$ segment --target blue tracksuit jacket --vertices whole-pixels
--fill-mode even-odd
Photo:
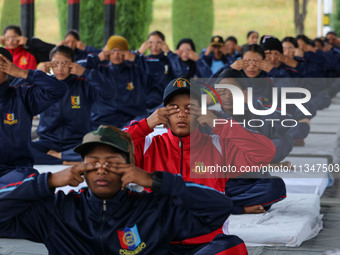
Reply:
[[[148,76],[148,69],[143,56],[136,56],[134,62],[126,61],[119,65],[114,65],[111,63],[107,66],[99,66],[100,60],[96,55],[89,54],[85,66],[87,69],[83,75],[89,84],[96,89],[96,96],[94,104],[92,106],[91,121],[92,119],[92,128],[95,129],[101,124],[112,125],[121,128],[127,125],[132,119],[140,119],[146,117],[146,104]]]
[[[229,198],[211,188],[192,183],[185,183],[181,176],[176,176],[162,171],[163,180],[159,191],[150,193],[136,193],[125,190],[117,193],[112,200],[104,200],[97,198],[89,189],[83,189],[78,193],[72,192],[66,195],[61,191],[54,195],[47,182],[48,174],[32,175],[23,181],[0,189],[0,236],[22,238],[44,243],[51,255],[56,254],[153,254],[159,255],[168,254],[169,242],[180,240],[208,233],[221,227],[232,209],[232,203]]]
[[[194,62],[195,64],[194,76],[190,76],[190,74],[192,70],[190,70],[191,67],[186,62],[182,61],[178,55],[170,51],[167,55],[173,70],[175,76],[178,77],[183,77],[189,79],[194,77],[205,78],[209,78],[212,74],[210,68],[205,61],[201,58]]]
[[[9,85],[8,81],[0,86],[0,135],[1,139],[0,146],[0,176],[18,167],[31,167],[33,164],[33,159],[31,153],[31,137],[32,117],[40,113],[46,109],[52,104],[58,101],[66,92],[66,85],[53,77],[47,75],[39,70],[29,71],[28,76],[26,80],[20,79],[14,79]]]
[[[310,130],[310,126],[306,123],[299,123],[294,127],[285,127],[281,125],[281,121],[285,119],[291,119],[294,117],[290,115],[285,116],[281,116],[281,112],[277,110],[270,115],[262,116],[256,115],[252,113],[247,109],[247,105],[245,105],[245,115],[236,115],[232,116],[228,113],[223,111],[212,111],[218,118],[227,119],[231,117],[240,123],[245,123],[245,127],[250,130],[261,133],[268,138],[273,142],[276,148],[276,153],[272,161],[273,163],[277,163],[281,161],[289,154],[292,149],[295,140],[301,140],[307,137]],[[263,110],[267,109],[259,99],[254,106],[257,110]],[[212,129],[208,126],[200,126],[200,130],[204,133],[212,134]],[[262,120],[264,124],[261,127],[260,120]],[[271,119],[277,120],[272,123]]]
[[[151,113],[153,112],[155,107],[159,106],[163,101],[163,95],[164,89],[168,84],[171,81],[176,78],[169,60],[167,56],[165,56],[163,52],[158,55],[149,55],[144,58],[147,64],[148,68],[149,77],[148,78],[148,89],[147,104],[148,112]]]
[[[74,51],[75,55],[75,61],[77,61],[82,60],[87,58],[88,54],[96,54],[96,55],[100,53],[102,51],[99,49],[97,49],[91,46],[86,46],[85,50],[84,51],[79,49],[75,49]]]
[[[67,86],[67,90],[62,99],[48,107],[45,111],[40,114],[40,120],[37,132],[39,136],[39,141],[47,145],[50,145],[49,149],[51,149],[62,152],[62,160],[69,161],[81,161],[80,155],[73,152],[73,148],[77,145],[80,144],[84,135],[91,131],[91,107],[94,101],[95,95],[95,91],[84,79],[74,75],[71,75],[64,80]],[[39,157],[37,157],[36,162],[39,162]]]

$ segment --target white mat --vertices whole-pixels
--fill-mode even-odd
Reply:
[[[71,166],[59,165],[35,165],[34,168],[40,173],[44,173],[49,172],[54,173],[67,168]],[[82,188],[83,187],[87,187],[87,185],[85,181],[84,181],[76,187],[67,186],[55,189],[57,193],[60,189],[61,190],[66,194],[69,193],[70,190],[78,190]]]
[[[0,238],[0,254],[3,255],[48,255],[48,253],[47,249],[44,244],[40,243],[33,242],[28,240],[20,239],[19,239]]]
[[[289,194],[286,199],[278,203],[274,204],[268,212],[264,214],[231,215],[229,218],[229,233],[236,235],[243,239],[247,246],[283,246],[296,247],[301,245],[301,243],[316,236],[322,228],[322,215],[320,215],[320,199],[318,195],[306,194]]]
[[[310,133],[304,141],[305,141],[305,146],[298,147],[300,146],[293,147],[292,151],[289,153],[292,155],[296,154],[319,155],[328,155],[333,157],[333,161],[334,163],[339,162],[338,159],[339,145],[338,140],[339,138],[337,134],[316,134]]]
[[[340,132],[340,125],[334,125],[322,123],[313,123],[310,127],[310,133],[326,133],[339,134]],[[340,116],[336,118],[339,118],[340,120]]]
[[[321,196],[330,183],[330,175],[326,172],[322,171],[326,169],[321,168],[328,166],[328,159],[320,157],[287,157],[282,161],[290,161],[294,166],[295,164],[295,169],[287,173],[279,172],[270,174],[272,175],[281,177],[284,181],[286,185],[286,189],[289,194],[293,193],[306,194],[315,194]],[[314,168],[314,172],[310,170]]]

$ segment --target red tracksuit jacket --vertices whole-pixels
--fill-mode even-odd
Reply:
[[[236,124],[231,127],[228,125],[218,125],[213,131],[216,135],[211,136],[201,133],[197,128],[191,135],[180,138],[172,134],[170,129],[165,133],[158,135],[150,134],[154,131],[149,127],[145,119],[133,123],[125,130],[131,135],[135,149],[135,157],[137,166],[149,172],[160,171],[164,171],[182,175],[184,180],[194,182],[212,187],[217,190],[224,193],[226,183],[229,177],[240,175],[238,174],[230,174],[224,175],[216,172],[212,174],[202,173],[198,173],[195,166],[213,166],[217,164],[220,166],[233,166],[238,170],[246,166],[257,166],[266,165],[270,162],[276,153],[276,149],[272,141],[260,134],[248,131],[240,125]],[[209,242],[218,234],[222,233],[222,229],[218,229],[212,233],[194,238],[184,240],[180,242],[185,245],[199,244]]]
[[[7,50],[9,50],[13,57],[13,63],[18,66],[18,67],[26,70],[30,69],[31,70],[35,70],[37,67],[37,62],[35,56],[26,50],[23,46],[20,46],[15,49],[9,49],[6,47]]]
[[[197,128],[191,135],[180,138],[172,134],[171,129],[166,133],[159,135],[152,136],[153,130],[149,128],[145,118],[139,122],[134,122],[126,130],[131,136],[134,142],[136,163],[137,166],[149,172],[160,171],[164,171],[182,175],[185,181],[190,181],[212,187],[219,191],[224,192],[226,182],[230,177],[240,175],[239,171],[250,169],[244,167],[266,165],[271,161],[275,154],[276,150],[274,144],[267,138],[260,134],[248,131],[239,124],[227,125],[219,125],[213,129],[214,135],[212,136],[201,133]],[[214,172],[214,173],[199,172],[197,167],[205,167],[199,169],[205,169],[210,166],[215,166],[215,170],[217,165],[221,167],[224,166],[232,170],[236,169],[237,173],[230,172],[226,174]]]

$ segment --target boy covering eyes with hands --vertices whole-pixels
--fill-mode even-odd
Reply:
[[[9,185],[0,190],[0,236],[22,238],[44,243],[51,254],[169,254],[170,241],[180,240],[207,233],[219,228],[228,216],[232,207],[231,200],[214,190],[203,186],[184,182],[182,177],[163,172],[148,173],[134,165],[134,151],[132,141],[128,134],[112,126],[101,126],[95,131],[91,132],[84,136],[82,144],[76,147],[75,151],[83,157],[84,163],[73,166],[57,173],[32,174],[22,182]],[[232,245],[236,254],[246,254],[246,249],[242,240],[235,236],[218,235],[219,239],[228,240],[227,244]],[[224,250],[212,243],[206,245],[198,246],[185,254],[214,254]],[[77,186],[84,178],[89,186],[77,192],[71,192],[66,195],[61,191],[54,195],[54,189],[66,185]],[[136,193],[126,189],[126,185],[132,182],[151,189],[151,193]],[[184,254],[181,250],[178,254]]]

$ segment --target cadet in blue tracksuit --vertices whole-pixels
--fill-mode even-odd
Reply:
[[[44,62],[48,62],[50,59],[49,55],[52,49],[59,45],[64,45],[70,47],[74,51],[75,57],[75,61],[79,61],[87,58],[87,55],[91,53],[96,54],[100,53],[101,50],[95,48],[91,46],[86,45],[80,40],[80,36],[77,30],[69,30],[65,35],[64,40],[56,45],[45,42],[40,39],[35,37],[27,39],[27,42],[25,46],[29,52],[33,54],[36,57],[37,63]]]
[[[50,254],[169,254],[170,242],[205,234],[220,228],[229,215],[232,208],[232,203],[230,199],[212,188],[192,183],[185,183],[181,176],[163,172],[156,172],[151,174],[135,166],[132,140],[128,134],[112,126],[101,126],[95,131],[89,133],[84,137],[83,143],[74,149],[84,157],[84,164],[76,165],[56,173],[33,174],[23,181],[0,188],[0,236],[27,239],[45,244]],[[235,236],[227,236],[220,233],[211,243],[185,251],[179,251],[175,254],[220,254],[247,255],[246,248],[242,240]],[[82,182],[85,177],[88,187],[76,192],[72,192],[66,195],[62,191],[54,194],[55,188],[67,185],[76,186]],[[151,188],[152,193],[136,193],[125,188],[130,183],[134,183],[144,187]]]
[[[227,59],[229,64],[230,64],[237,60],[238,59],[240,59],[240,55],[239,51],[241,47],[239,46],[238,45],[237,38],[234,36],[228,36],[225,40],[224,45]]]
[[[245,208],[251,205],[261,205],[263,210],[268,210],[272,204],[286,198],[286,193],[285,184],[281,178],[274,178],[265,174],[247,173],[241,178],[232,178],[227,181],[225,188],[225,192],[233,201],[235,208]],[[296,133],[295,131],[288,135],[279,134],[276,138],[273,135],[274,131],[277,131],[277,125],[271,127],[265,119],[272,119],[272,116],[259,116],[252,113],[245,107],[245,115],[233,115],[233,97],[231,93],[228,89],[215,88],[222,102],[221,111],[212,111],[206,115],[212,115],[211,119],[222,119],[230,121],[232,116],[232,119],[238,122],[237,125],[242,125],[251,132],[255,132],[260,133],[272,140],[277,150],[274,159],[270,162],[275,163],[279,162],[289,153],[293,146],[294,137],[290,136]],[[219,77],[215,81],[219,84],[230,84],[241,89],[245,97],[247,96],[246,88],[246,82],[250,79],[245,79],[241,71],[229,69],[222,72]],[[206,125],[200,126],[200,130],[204,133],[213,134],[211,124],[209,120]],[[259,120],[263,120],[264,126],[259,125]],[[233,210],[232,213],[238,214],[243,212]],[[256,109],[263,110],[264,107],[255,106]],[[247,106],[247,102],[245,99],[245,106]]]
[[[149,72],[148,91],[147,107],[149,114],[153,112],[155,108],[162,104],[162,101],[164,89],[168,83],[176,77],[173,70],[169,60],[166,53],[170,51],[167,44],[165,42],[165,37],[163,33],[159,31],[153,31],[148,35],[148,39],[141,45],[137,52],[138,54],[143,55],[149,48],[150,54],[145,57]]]
[[[310,51],[311,48],[305,52],[298,48],[297,40],[293,37],[288,36],[282,39],[283,54],[281,57],[281,61],[285,63],[286,67],[291,69],[295,71],[291,77],[308,77],[308,73],[319,72],[323,65],[328,64],[323,62],[324,59],[320,59],[314,52]]]
[[[325,77],[329,78],[334,77],[338,77],[340,73],[340,50],[336,48],[332,47],[328,44],[326,46],[326,42],[321,38],[315,38],[312,42],[313,46],[317,53],[321,54],[326,60],[325,64],[324,62],[325,68]]]
[[[29,174],[37,171],[32,168],[33,164],[33,157],[31,153],[31,136],[32,118],[46,109],[52,104],[60,99],[66,93],[66,87],[64,84],[53,77],[47,76],[45,73],[38,70],[33,71],[29,70],[23,70],[15,66],[11,61],[11,54],[3,48],[0,48],[0,135],[1,139],[0,146],[0,187],[9,183],[23,180]],[[11,82],[7,79],[9,75],[19,77]]]
[[[230,65],[229,60],[226,55],[223,38],[220,36],[213,36],[211,39],[209,46],[200,53],[200,58],[201,58],[207,63],[211,70],[212,74],[214,74],[221,68],[225,65]]]
[[[246,87],[253,87],[253,102],[257,102],[259,98],[265,106],[271,105],[272,99],[272,87],[278,87],[278,102],[280,102],[280,89],[283,87],[289,87],[298,86],[303,87],[302,80],[290,79],[275,79],[271,75],[271,70],[277,69],[280,73],[280,69],[286,75],[289,73],[284,69],[275,68],[271,61],[265,59],[266,57],[265,53],[261,46],[255,44],[244,46],[242,52],[242,59],[234,62],[230,67],[237,70],[241,70],[246,78],[252,78],[247,80]],[[267,47],[272,49],[276,48],[279,49],[270,53],[268,58],[276,58],[275,54],[280,54],[280,48],[281,44],[277,38],[267,38]],[[312,115],[315,116],[317,108],[317,103],[311,100],[304,105]],[[287,109],[290,114],[297,120],[301,119],[301,112],[293,106],[291,104]],[[218,74],[222,73],[224,69],[221,69]],[[302,95],[293,95],[297,98]],[[254,78],[263,78],[261,79],[252,79]],[[277,108],[280,108],[279,103]],[[301,81],[301,84],[298,82]]]
[[[244,115],[233,115],[233,97],[229,90],[223,89],[216,89],[222,101],[221,112],[214,112],[218,118],[227,119],[231,117],[240,123],[245,123],[245,127],[252,130],[257,131],[271,139],[277,149],[274,157],[271,163],[278,163],[284,159],[292,149],[295,141],[300,141],[307,137],[310,129],[309,124],[309,119],[305,118],[303,115],[297,116],[296,115],[298,124],[294,127],[285,127],[280,124],[283,119],[293,119],[295,116],[290,115],[284,116],[281,115],[281,111],[277,109],[271,114],[262,116],[254,114],[249,111],[247,99],[245,102],[245,111]],[[249,80],[244,78],[242,72],[233,69],[229,69],[222,72],[218,78],[217,82],[224,84],[232,84],[240,88],[247,98],[247,84]],[[271,105],[267,107],[266,103],[271,104],[271,101],[265,102],[263,98],[259,98],[258,100],[253,102],[254,108],[258,110],[265,110],[269,109]],[[272,123],[271,121],[266,121],[272,119],[277,120]],[[262,119],[264,125],[259,125]],[[257,86],[261,86],[259,83]]]
[[[209,78],[212,74],[210,69],[206,62],[198,56],[195,51],[195,47],[194,43],[191,39],[187,38],[183,38],[178,42],[175,53],[168,51],[167,55],[171,65],[174,73],[176,77],[182,77],[188,79],[195,77],[204,78]]]
[[[85,44],[81,42],[79,32],[76,30],[69,30],[65,35],[64,40],[60,43],[67,46],[74,50],[75,57],[75,61],[78,61],[87,58],[88,54],[92,53],[93,54],[99,54],[101,50],[95,48],[91,46],[85,45]]]
[[[325,79],[327,64],[327,60],[320,52],[315,50],[311,44],[311,40],[305,35],[298,35],[296,38],[300,50],[304,51],[304,57],[307,61],[311,61],[317,64],[317,68],[308,72],[304,72],[304,77],[309,78],[315,78],[313,79],[309,79],[303,84],[305,88],[309,90],[312,95],[312,99],[315,103],[317,105],[317,109],[322,109],[329,106],[331,102],[331,99],[329,94],[329,90],[331,90],[331,84],[326,81]],[[318,77],[320,79],[314,79]],[[322,86],[319,85],[322,84]]]
[[[67,90],[62,99],[48,107],[45,111],[40,114],[40,119],[37,132],[39,136],[39,140],[32,143],[33,149],[33,153],[35,164],[62,164],[68,161],[82,161],[81,157],[73,151],[74,147],[80,143],[83,136],[91,130],[91,109],[95,96],[95,91],[80,75],[85,69],[74,62],[74,53],[72,49],[67,46],[62,45],[56,47],[51,51],[50,56],[51,62],[44,63],[43,67],[48,73],[52,67],[55,78],[67,84]]]
[[[287,37],[282,40],[283,47],[286,48],[283,57],[290,66],[285,65],[284,70],[290,70],[289,75],[294,78],[305,78],[297,81],[293,81],[297,87],[302,87],[308,89],[311,93],[312,99],[307,103],[311,108],[322,109],[329,106],[331,102],[331,99],[328,92],[332,90],[332,87],[326,80],[321,81],[326,74],[330,64],[327,63],[327,59],[320,50],[316,50],[312,47],[310,39],[303,35],[299,35],[296,39],[291,37]],[[269,74],[273,77],[282,77],[279,71],[271,71]],[[318,79],[304,79],[306,78],[320,78]],[[267,47],[265,42],[262,46]],[[292,70],[296,70],[293,74]],[[323,83],[323,87],[319,85]],[[282,69],[278,68],[281,72]]]
[[[327,60],[328,66],[328,72],[326,73],[326,77],[333,77],[335,78],[340,77],[340,50],[337,48],[332,46],[327,42],[325,42],[324,50],[322,51],[321,51]],[[328,92],[331,98],[335,96],[340,90],[340,83],[339,83],[336,78],[332,83],[331,87]],[[320,52],[320,50],[317,51]]]
[[[121,128],[129,124],[131,120],[144,118],[147,114],[148,72],[148,68],[143,56],[134,54],[128,51],[128,41],[122,36],[115,35],[110,37],[107,43],[107,50],[103,50],[99,55],[89,55],[86,62],[84,63],[87,70],[84,72],[83,76],[92,86],[96,88],[96,98],[92,108],[91,118],[92,124],[92,128],[95,129],[102,124],[114,125]],[[104,60],[110,60],[109,66],[100,66],[99,63]]]

